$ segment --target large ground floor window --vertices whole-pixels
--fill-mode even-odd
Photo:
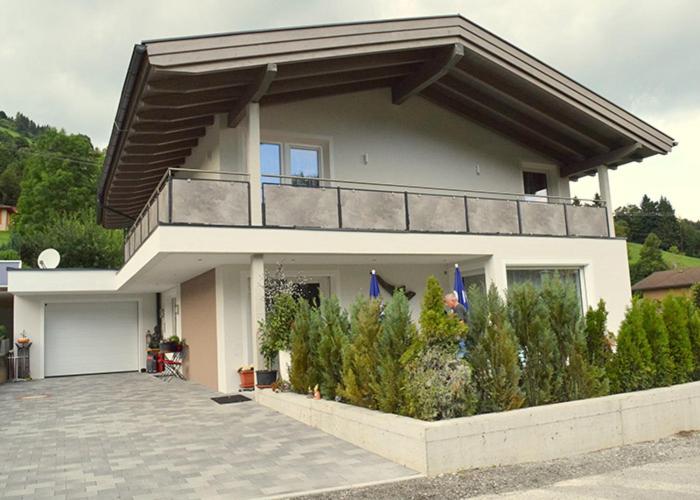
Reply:
[[[583,311],[584,306],[583,299],[583,286],[580,268],[558,268],[554,267],[548,268],[536,268],[513,268],[507,269],[507,283],[509,287],[516,284],[527,282],[532,282],[536,288],[541,287],[544,280],[547,276],[558,274],[564,282],[571,283],[575,288],[579,303]]]

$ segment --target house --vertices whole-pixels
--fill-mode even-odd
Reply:
[[[672,150],[674,139],[528,54],[460,16],[435,17],[306,27],[145,41],[135,46],[127,71],[99,188],[99,221],[105,227],[125,230],[124,265],[118,270],[23,270],[10,272],[10,289],[15,295],[15,333],[24,329],[33,340],[32,367],[33,377],[140,369],[145,366],[145,334],[160,322],[165,335],[182,335],[189,346],[189,378],[226,393],[238,390],[237,367],[251,362],[261,367],[254,325],[265,315],[264,274],[282,265],[288,277],[302,276],[311,293],[336,294],[346,306],[358,293],[367,293],[370,269],[376,269],[385,281],[417,292],[411,303],[417,311],[426,278],[435,274],[449,290],[454,264],[459,264],[468,283],[493,283],[500,288],[557,270],[576,285],[582,308],[606,300],[611,328],[616,329],[631,298],[625,240],[614,237],[608,172]],[[601,203],[572,203],[569,183],[589,174],[599,177]]]
[[[12,216],[17,212],[16,207],[9,205],[0,205],[0,231],[5,231],[9,230],[9,228]]]
[[[632,291],[641,295],[646,298],[657,299],[661,299],[667,295],[691,296],[691,286],[700,283],[700,267],[691,267],[655,272],[632,286]]]

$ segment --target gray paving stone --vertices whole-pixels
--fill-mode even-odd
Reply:
[[[416,473],[252,402],[220,406],[209,399],[219,394],[190,382],[165,383],[145,374],[131,373],[47,379],[25,383],[0,385],[0,439],[3,449],[0,459],[0,498],[38,497],[147,499],[226,498],[244,499],[399,478]],[[47,394],[47,398],[23,400],[17,396]]]

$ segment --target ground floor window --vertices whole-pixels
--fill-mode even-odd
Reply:
[[[463,275],[462,279],[465,290],[469,291],[474,284],[479,290],[484,291],[486,290],[486,278],[483,272],[469,275]]]
[[[509,287],[516,284],[527,282],[533,283],[535,287],[541,287],[542,283],[546,276],[550,276],[554,274],[558,274],[562,280],[572,284],[575,288],[581,309],[583,310],[583,288],[580,268],[561,268],[551,267],[549,268],[515,268],[507,269],[507,283]]]

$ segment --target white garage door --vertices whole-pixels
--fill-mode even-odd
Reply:
[[[138,306],[136,302],[109,302],[107,303],[51,303],[45,305],[45,330],[44,334],[45,346],[45,376],[54,376],[138,370],[138,329],[137,324]]]

